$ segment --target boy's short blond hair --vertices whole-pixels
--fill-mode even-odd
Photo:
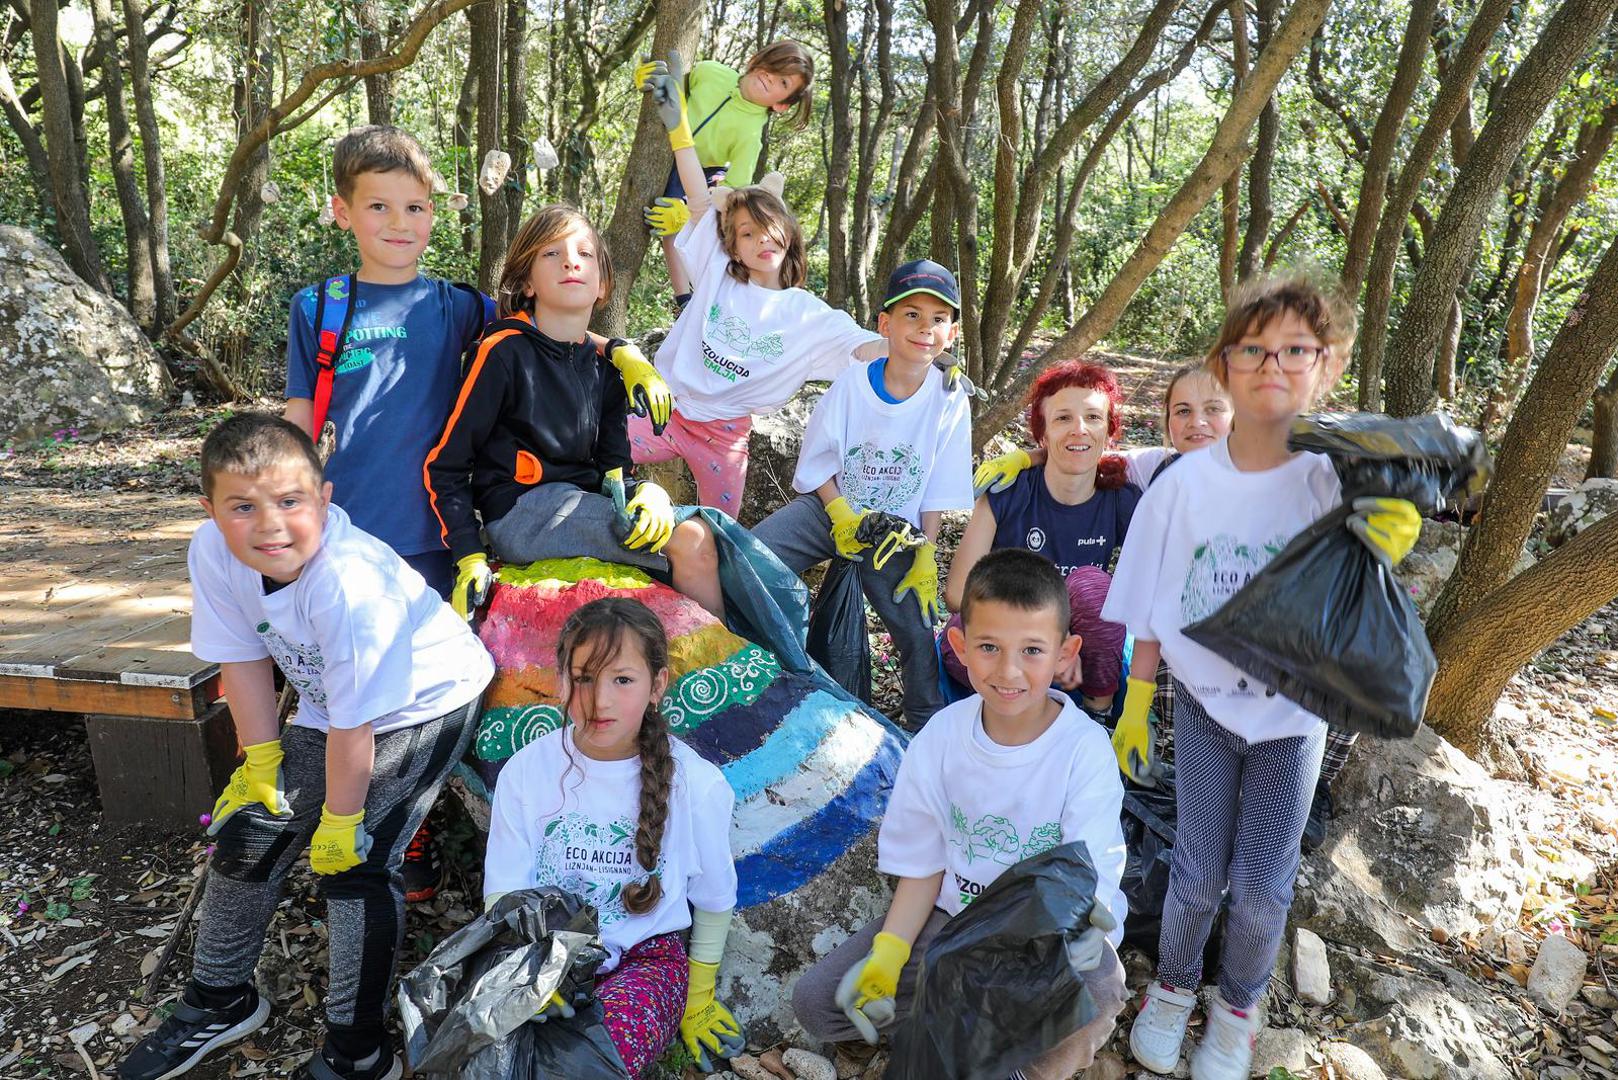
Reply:
[[[368,125],[352,129],[337,142],[333,154],[333,173],[336,193],[346,201],[351,198],[358,176],[369,173],[404,172],[422,184],[430,193],[433,189],[435,173],[425,150],[413,136],[400,128],[384,125]]]
[[[315,447],[307,434],[295,425],[281,417],[269,413],[247,412],[231,416],[213,429],[203,442],[200,457],[201,485],[204,496],[211,499],[216,478],[221,473],[251,476],[282,466],[302,466],[308,470],[315,488],[319,488],[323,478],[323,466]]]

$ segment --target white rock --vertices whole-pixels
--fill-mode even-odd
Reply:
[[[1349,1043],[1328,1043],[1324,1048],[1325,1059],[1335,1070],[1340,1080],[1386,1080],[1386,1075],[1378,1064],[1362,1049]]]
[[[1618,480],[1607,478],[1593,478],[1584,481],[1549,513],[1544,534],[1546,542],[1553,546],[1560,546],[1618,509]]]
[[[1283,1067],[1292,1072],[1301,1072],[1309,1067],[1309,1053],[1314,1049],[1316,1040],[1311,1034],[1295,1028],[1272,1028],[1266,1027],[1258,1033],[1254,1047],[1254,1055],[1250,1072],[1252,1076],[1267,1076],[1271,1070],[1277,1067]]]
[[[128,1012],[124,1012],[114,1019],[110,1026],[113,1033],[120,1037],[130,1036],[139,1026],[139,1022]]]
[[[782,1058],[783,1064],[800,1080],[836,1080],[836,1070],[832,1062],[817,1054],[798,1048],[790,1048],[784,1051]]]
[[[1293,954],[1293,985],[1298,996],[1304,1001],[1318,1005],[1328,1004],[1332,997],[1330,966],[1324,943],[1320,937],[1306,928],[1300,927],[1296,930]]]
[[[1543,1006],[1553,1012],[1560,1012],[1579,993],[1588,961],[1585,952],[1562,935],[1549,935],[1541,945],[1529,975],[1527,989],[1530,996]]]

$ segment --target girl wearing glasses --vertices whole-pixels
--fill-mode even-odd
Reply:
[[[1231,434],[1161,474],[1138,503],[1102,616],[1125,624],[1136,638],[1123,712],[1113,740],[1121,768],[1135,782],[1151,781],[1152,735],[1148,715],[1159,659],[1166,659],[1175,677],[1178,838],[1163,916],[1157,977],[1149,986],[1130,1036],[1135,1060],[1158,1072],[1173,1072],[1197,995],[1203,950],[1214,917],[1228,889],[1230,906],[1215,992],[1191,1067],[1194,1080],[1240,1080],[1248,1075],[1261,997],[1278,954],[1300,858],[1299,844],[1322,760],[1327,728],[1324,722],[1181,634],[1182,628],[1215,611],[1298,533],[1342,501],[1337,477],[1325,456],[1291,452],[1286,445],[1291,424],[1340,379],[1354,337],[1355,315],[1344,300],[1299,276],[1253,281],[1234,296],[1222,329],[1204,363],[1231,396]],[[1361,500],[1349,525],[1380,555],[1395,563],[1408,553],[1421,527],[1414,505],[1400,500]]]

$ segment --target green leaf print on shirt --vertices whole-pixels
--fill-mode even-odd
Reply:
[[[1251,580],[1288,542],[1286,537],[1278,535],[1256,549],[1227,534],[1219,534],[1196,548],[1182,588],[1181,602],[1184,624],[1188,625],[1210,615]]]
[[[576,893],[597,908],[603,929],[627,917],[623,902],[624,888],[648,876],[636,859],[634,847],[635,823],[626,817],[600,822],[573,810],[548,821],[541,830],[542,840],[534,856],[535,886],[555,886]],[[665,860],[661,852],[655,874],[661,875]]]
[[[1048,822],[1033,829],[1024,843],[1021,852],[1021,857],[1026,859],[1062,844],[1063,837],[1060,824],[1056,822]]]
[[[777,331],[755,336],[751,327],[738,316],[721,317],[721,309],[715,304],[710,306],[703,336],[712,344],[719,346],[739,357],[757,360],[770,360],[780,357],[784,351],[783,335]]]

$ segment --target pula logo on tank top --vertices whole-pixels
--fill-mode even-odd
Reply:
[[[1028,530],[1025,540],[1028,550],[1037,552],[1043,549],[1046,542],[1046,535],[1040,527],[1036,526]]]

